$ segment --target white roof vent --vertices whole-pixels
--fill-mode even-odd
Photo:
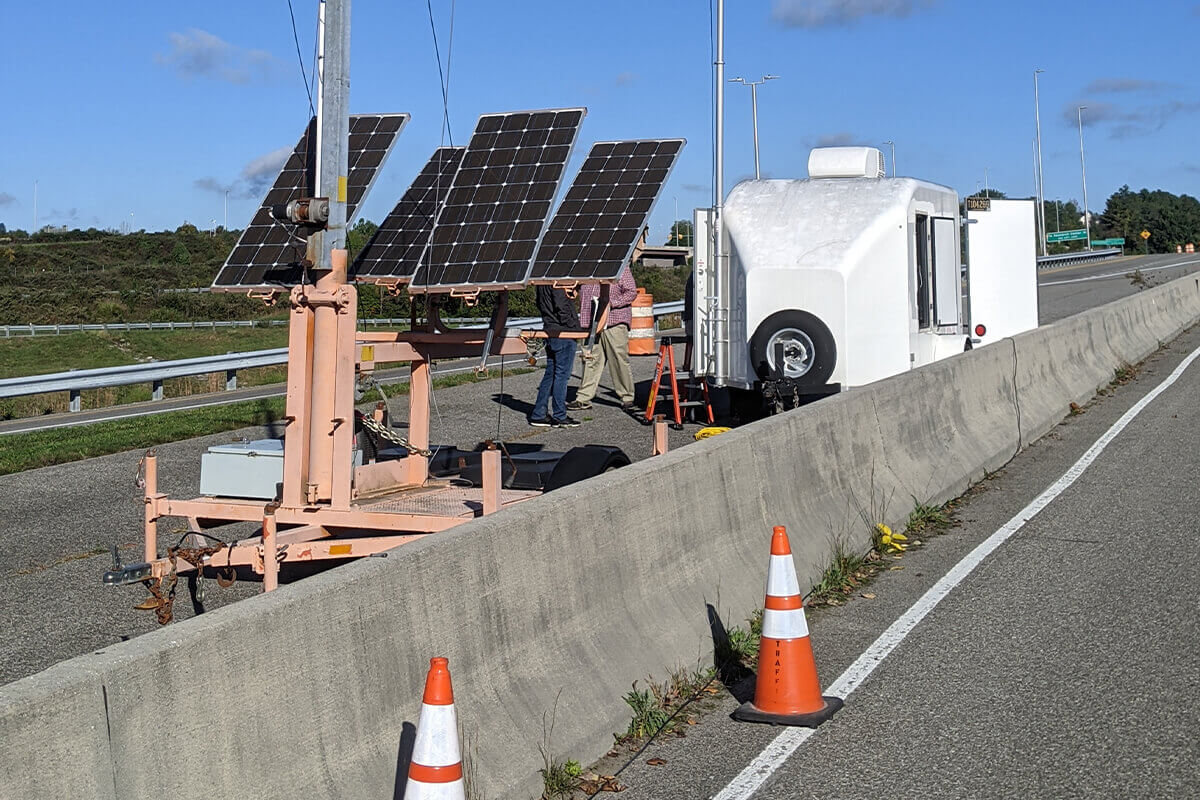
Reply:
[[[885,176],[884,157],[879,149],[871,147],[825,147],[812,149],[808,162],[808,173],[810,178],[880,178]]]

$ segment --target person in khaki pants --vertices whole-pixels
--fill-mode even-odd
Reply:
[[[577,411],[590,409],[597,390],[601,374],[607,364],[611,375],[614,388],[624,410],[634,411],[634,384],[630,365],[628,337],[632,319],[632,303],[637,295],[637,288],[628,263],[622,269],[616,282],[610,288],[607,326],[597,334],[598,344],[583,353],[584,370],[575,400],[567,404],[567,409]],[[590,325],[593,301],[599,294],[600,284],[585,284],[580,288],[581,308],[581,324],[585,329]]]

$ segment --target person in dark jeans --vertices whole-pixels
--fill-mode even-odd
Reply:
[[[529,419],[529,424],[536,427],[577,427],[579,422],[566,415],[566,393],[577,345],[576,338],[556,337],[552,335],[546,341],[546,365],[533,410]],[[578,314],[563,289],[540,284],[536,289],[536,303],[543,322],[543,328],[548,334],[581,330]]]

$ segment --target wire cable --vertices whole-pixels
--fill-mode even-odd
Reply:
[[[315,115],[315,110],[312,96],[312,92],[305,66],[298,39],[298,34],[292,0],[287,0],[293,35],[294,42],[301,74],[305,87],[311,114]]]
[[[443,68],[432,6],[432,0],[427,0],[427,7],[436,59],[438,67],[439,81],[443,102],[443,132],[449,137],[451,145],[453,145],[452,135],[449,128],[448,113],[448,87],[446,73]]]

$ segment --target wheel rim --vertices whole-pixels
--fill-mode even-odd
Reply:
[[[794,328],[784,328],[772,335],[767,343],[766,355],[768,363],[773,371],[777,368],[775,361],[777,344],[782,343],[784,352],[782,370],[786,378],[798,378],[808,373],[813,367],[815,360],[815,347],[811,338],[804,331]]]

